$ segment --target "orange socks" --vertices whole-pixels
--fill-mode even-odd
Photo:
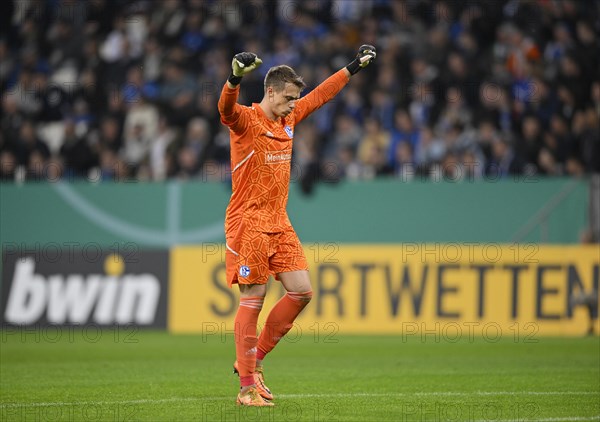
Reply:
[[[267,318],[264,329],[262,331],[258,340],[258,349],[256,358],[262,360],[266,354],[270,352],[292,327],[294,321],[300,313],[312,298],[312,291],[299,293],[291,292],[286,293],[277,303],[270,312]]]
[[[240,304],[236,315],[234,327],[236,348],[236,356],[241,385],[246,386],[254,384],[253,375],[256,366],[257,338],[257,323],[258,317],[263,305],[264,298],[260,297],[241,297]]]
[[[257,320],[263,305],[264,297],[244,297],[240,299],[240,304],[236,315],[234,328],[235,332],[236,356],[241,386],[248,386],[254,384],[254,375],[257,359],[262,360],[288,332],[291,328],[296,318],[312,298],[312,291],[299,293],[287,292],[275,305],[268,316],[263,330],[257,340]]]

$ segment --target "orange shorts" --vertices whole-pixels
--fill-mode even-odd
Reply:
[[[302,270],[308,270],[308,265],[300,242],[295,232],[291,230],[274,233],[268,233],[251,230],[246,230],[237,235],[238,239],[228,239],[226,254],[226,270],[227,282],[230,287],[234,284],[266,284],[270,275],[276,277],[277,273]]]

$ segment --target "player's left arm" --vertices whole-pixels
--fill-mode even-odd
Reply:
[[[359,49],[355,59],[346,66],[326,79],[307,95],[297,101],[295,111],[295,125],[302,120],[336,96],[348,82],[350,77],[371,63],[376,58],[376,50],[374,46],[370,45],[362,45]]]

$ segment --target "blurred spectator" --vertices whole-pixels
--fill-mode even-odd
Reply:
[[[464,177],[464,173],[459,157],[458,153],[453,151],[448,151],[443,158],[440,166],[441,170],[441,174],[442,180],[452,182],[456,182],[460,181]]]
[[[585,104],[587,95],[589,92],[589,82],[585,78],[580,64],[575,57],[574,52],[563,56],[560,62],[559,72],[557,78],[559,84],[568,87],[574,98],[574,102],[578,104]]]
[[[99,131],[94,136],[98,138],[94,141],[100,149],[109,149],[116,153],[120,151],[123,146],[123,141],[121,135],[121,129],[119,121],[115,116],[105,116],[100,123]]]
[[[299,52],[289,38],[283,34],[277,35],[273,41],[273,52],[264,56],[264,62],[260,69],[261,72],[264,76],[270,67],[285,63],[292,67],[296,67],[301,63]]]
[[[0,89],[3,93],[7,87],[8,81],[14,70],[15,62],[14,57],[10,53],[8,44],[6,38],[0,38]]]
[[[521,127],[521,137],[518,139],[516,148],[517,152],[523,159],[527,163],[537,166],[537,163],[540,151],[543,145],[542,130],[540,121],[534,116],[528,116],[523,119]]]
[[[125,99],[125,106],[127,109],[124,122],[124,158],[135,167],[148,153],[151,147],[151,142],[156,138],[159,121],[159,113],[157,107],[147,101],[143,91],[143,78],[141,69],[134,67],[129,69],[127,78],[127,82],[123,89],[123,95]]]
[[[82,55],[82,38],[77,36],[78,32],[74,27],[76,20],[74,15],[67,17],[59,17],[50,28],[48,32],[47,37],[52,53],[49,58],[49,62],[52,67],[57,69],[68,66],[76,66]],[[78,8],[81,10],[81,3]],[[73,14],[77,13],[74,9]]]
[[[471,107],[477,103],[477,87],[480,81],[475,69],[466,62],[465,55],[457,51],[452,51],[448,54],[445,66],[445,72],[442,73],[443,85],[446,89],[446,100],[447,102],[459,99],[468,106]],[[454,95],[449,96],[447,90],[451,87],[460,90],[461,97]]]
[[[195,117],[189,121],[183,143],[183,147],[189,149],[195,157],[199,167],[201,167],[210,155],[211,142],[210,137],[210,129],[207,120],[201,117]]]
[[[392,168],[389,161],[387,152],[390,146],[390,137],[389,133],[383,129],[379,120],[374,117],[369,117],[365,122],[364,128],[365,130],[364,134],[360,141],[358,151],[358,158],[361,163],[370,163],[377,167],[380,165],[379,160],[380,159],[379,155],[383,154],[385,158],[385,164]]]
[[[130,176],[130,170],[126,162],[120,159],[113,149],[105,148],[100,151],[99,158],[99,177],[101,181],[117,182],[127,180]]]
[[[597,23],[598,15],[594,17],[588,16],[584,16],[577,20],[576,27],[576,32],[578,41],[578,45],[574,46],[576,59],[580,63],[584,81],[589,81],[594,78],[598,77],[597,73],[600,66],[600,59],[598,55],[590,52],[598,52],[600,48],[600,40],[599,40]],[[595,20],[596,29],[594,29],[594,22]]]
[[[509,27],[509,49],[506,64],[507,69],[517,81],[528,75],[531,64],[536,62],[541,58],[541,53],[534,39],[524,34],[523,30],[511,25]]]
[[[200,166],[198,162],[198,157],[193,149],[189,146],[183,146],[177,153],[177,169],[175,177],[180,180],[186,180],[196,178],[200,169]]]
[[[351,147],[347,146],[339,149],[338,152],[338,158],[337,163],[339,163],[339,171],[338,173],[340,178],[351,180],[356,180],[362,178],[362,170],[361,166],[356,158],[355,150]]]
[[[585,120],[583,129],[578,140],[579,148],[579,152],[578,156],[582,158],[582,161],[585,167],[586,173],[600,173],[600,116],[595,108],[590,107],[585,110]]]
[[[107,63],[115,63],[124,58],[128,53],[127,38],[125,32],[125,18],[122,16],[115,16],[110,33],[106,37],[100,49],[101,56]]]
[[[146,157],[150,150],[151,146],[151,138],[146,134],[146,130],[142,124],[136,123],[127,135],[125,139],[124,147],[122,157],[128,164],[130,166],[135,170],[144,158]]]
[[[183,179],[190,179],[199,177],[201,169],[209,157],[211,145],[210,144],[210,136],[209,127],[206,119],[199,117],[194,117],[188,124],[184,135],[180,142],[175,154],[174,171],[176,178]]]
[[[8,149],[0,151],[0,181],[15,181],[15,178],[17,166],[17,158],[13,152]]]
[[[397,145],[403,142],[409,143],[413,150],[416,148],[419,141],[419,131],[414,126],[411,118],[407,111],[403,109],[399,109],[395,111],[394,120],[394,127],[391,133],[391,140],[388,155],[389,163],[393,168],[396,164],[396,153]]]
[[[361,167],[361,178],[369,180],[381,176],[388,176],[393,174],[393,169],[388,163],[386,149],[377,143],[372,142],[367,144],[363,151],[363,157],[360,161]]]
[[[450,127],[443,131],[439,131],[436,133],[444,133],[444,138],[445,150],[448,152],[454,152],[459,154],[459,155],[467,149],[472,148],[477,148],[476,141],[476,133],[470,129],[464,127],[460,122],[454,122]]]
[[[492,155],[487,167],[487,174],[492,179],[505,178],[511,175],[517,175],[522,173],[523,168],[523,164],[518,155],[516,155],[510,140],[506,136],[502,136],[496,139],[495,139],[492,145]]]
[[[40,111],[42,106],[38,94],[39,86],[36,86],[36,81],[34,71],[26,67],[19,72],[17,83],[10,89],[9,96],[13,97],[19,110],[25,115],[31,118],[35,118]]]
[[[565,165],[565,173],[571,176],[580,177],[585,176],[585,169],[583,165],[576,156],[568,156]]]
[[[435,163],[440,161],[446,152],[446,148],[443,140],[436,137],[432,128],[428,127],[423,127],[419,132],[419,138],[414,156],[415,156],[417,165],[427,172],[427,169]]]
[[[540,78],[534,78],[529,86],[530,91],[530,97],[527,103],[523,114],[526,116],[532,114],[538,118],[543,128],[547,128],[549,124],[551,116],[557,112],[559,108],[559,100],[556,92],[550,89],[547,82]]]
[[[156,34],[159,40],[167,46],[171,46],[178,40],[183,29],[183,25],[185,20],[186,11],[181,0],[167,0],[160,2],[156,2],[150,17],[151,32]]]
[[[543,174],[547,176],[557,176],[562,174],[562,169],[560,165],[551,151],[547,147],[543,147],[539,152],[538,160],[537,161],[539,170]]]
[[[202,15],[199,10],[194,10],[186,16],[185,24],[185,28],[181,37],[181,43],[190,55],[194,55],[208,48],[208,40],[202,30]]]
[[[492,146],[494,142],[499,136],[497,129],[494,124],[491,120],[483,120],[479,122],[475,136],[475,141],[485,160],[491,159],[492,155]]]
[[[458,124],[463,127],[467,127],[471,125],[472,117],[471,110],[467,105],[465,95],[459,87],[455,86],[451,86],[446,89],[445,97],[446,105],[441,112],[437,119],[436,131],[440,132],[444,132],[450,129],[453,125]]]
[[[16,94],[10,93],[12,94],[7,94],[2,97],[2,114],[0,124],[1,131],[4,138],[4,144],[9,148],[15,149],[20,128],[25,118],[24,113],[19,108]]]
[[[577,107],[577,103],[574,95],[572,91],[568,86],[564,85],[559,85],[557,88],[557,95],[559,99],[559,106],[558,113],[562,115],[565,119],[571,120],[575,112]],[[548,119],[547,126],[550,126],[550,121]]]
[[[497,83],[490,81],[484,81],[479,88],[479,105],[474,111],[474,120],[477,125],[484,120],[490,121],[503,132],[509,133],[513,131],[510,106],[510,95],[504,87]]]
[[[544,141],[545,145],[549,150],[557,161],[564,164],[568,150],[574,150],[574,141],[569,129],[568,121],[558,114],[554,114],[551,118],[549,131],[546,134]]]
[[[214,137],[213,150],[213,155],[216,161],[220,164],[226,165],[230,166],[230,153],[229,134],[229,130],[227,126],[221,125],[221,126]]]
[[[309,194],[312,192],[316,182],[324,176],[321,172],[321,164],[318,157],[318,138],[316,130],[311,124],[299,126],[294,135],[295,142],[294,145],[292,171],[291,179],[300,181],[300,187],[304,193]],[[329,165],[334,162],[327,160],[323,166],[328,170],[332,170],[335,175],[337,168],[330,168]]]
[[[558,71],[558,68],[561,60],[568,51],[574,47],[574,41],[571,32],[568,26],[565,22],[558,22],[553,25],[552,31],[553,37],[546,45],[544,52],[544,57],[546,65],[546,74],[555,77]]]
[[[86,138],[79,136],[76,132],[75,122],[71,119],[67,119],[64,124],[64,133],[63,144],[60,149],[61,156],[64,157],[65,173],[66,178],[77,178],[88,177],[88,173],[97,163],[97,159],[96,155],[88,143]]]
[[[394,126],[394,104],[390,95],[383,90],[377,89],[372,92],[370,97],[371,109],[370,116],[378,121],[382,128],[384,130],[389,132]]]
[[[52,157],[46,163],[45,170],[43,174],[48,182],[57,182],[63,179],[64,171],[64,165],[63,161],[61,157]]]
[[[50,156],[50,151],[47,145],[39,139],[35,131],[34,123],[30,120],[25,120],[22,125],[19,132],[19,140],[18,138],[16,153],[19,164],[26,165],[30,162],[30,156],[35,152],[39,152],[47,160]]]
[[[47,158],[40,150],[35,150],[29,155],[29,159],[27,164],[26,175],[25,177],[27,181],[42,181],[47,180],[48,163]]]
[[[162,115],[159,121],[157,134],[155,139],[151,144],[149,154],[149,161],[151,178],[156,181],[161,181],[167,178],[169,168],[168,153],[168,149],[176,137],[176,132],[168,126],[168,120]]]
[[[196,87],[196,83],[190,74],[186,72],[182,65],[175,62],[170,62],[165,65],[162,80],[160,86],[159,98],[164,105],[168,113],[169,120],[173,122],[179,126],[183,126],[193,113],[194,100]]]
[[[93,68],[87,67],[80,72],[77,89],[75,91],[75,98],[86,103],[92,116],[96,119],[105,112],[107,105],[107,99],[97,75]]]
[[[151,82],[155,82],[159,80],[161,72],[161,64],[164,57],[164,52],[162,47],[155,37],[149,37],[146,41],[144,47],[145,52],[143,58],[142,64],[143,74],[143,80]]]
[[[395,148],[393,172],[395,176],[399,178],[403,181],[409,181],[413,179],[416,173],[416,166],[413,151],[413,146],[409,142],[403,141],[397,144]]]
[[[335,128],[326,156],[331,157],[339,156],[339,150],[346,148],[351,148],[355,154],[361,141],[362,135],[361,129],[353,118],[343,114],[336,118]]]
[[[464,177],[467,181],[471,181],[480,180],[483,178],[485,169],[485,163],[481,154],[477,151],[473,149],[468,149],[463,153],[462,158],[462,166],[464,173]]]
[[[594,111],[600,115],[600,80],[596,79],[592,84],[591,91],[591,104]]]

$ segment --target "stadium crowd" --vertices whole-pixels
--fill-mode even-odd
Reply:
[[[540,175],[583,175],[600,172],[600,3],[574,0],[491,0],[487,1],[381,0],[236,1],[224,0],[18,0],[0,2],[0,87],[2,103],[0,146],[0,180],[84,180],[97,181],[188,179],[203,180],[229,180],[229,133],[219,120],[216,101],[231,69],[231,56],[240,51],[255,51],[265,63],[242,82],[240,102],[247,105],[262,98],[262,79],[271,65],[287,64],[295,68],[311,89],[349,61],[360,44],[367,43],[378,47],[377,61],[354,77],[338,97],[296,128],[292,175],[309,191],[315,180],[365,179],[384,177],[458,180]]]

